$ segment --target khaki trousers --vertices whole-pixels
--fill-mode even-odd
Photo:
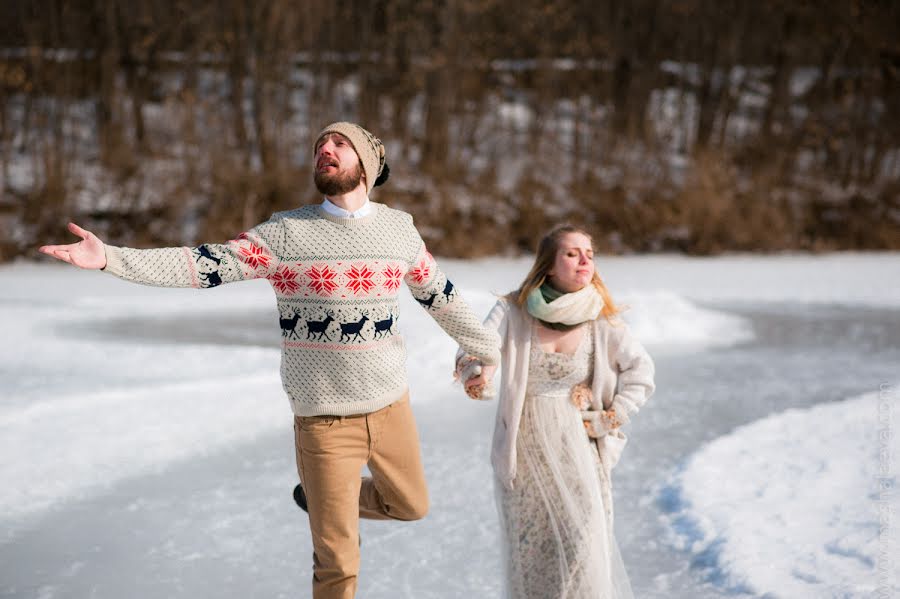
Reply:
[[[358,518],[405,520],[421,519],[427,513],[429,502],[416,427],[407,396],[376,412],[346,417],[332,416],[295,417],[295,441],[298,472],[307,497],[314,553],[313,599],[352,599],[355,595],[360,562]],[[373,476],[363,478],[360,473],[367,463]]]

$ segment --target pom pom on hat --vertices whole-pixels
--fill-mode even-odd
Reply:
[[[386,162],[383,165],[381,173],[378,176],[373,185],[373,187],[382,185],[389,179],[390,169]]]

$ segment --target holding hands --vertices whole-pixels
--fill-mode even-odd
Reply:
[[[493,394],[490,384],[497,367],[496,365],[484,365],[477,358],[471,357],[465,357],[459,361],[454,375],[457,380],[463,380],[466,393],[470,398],[478,400],[485,400],[493,398]]]
[[[74,223],[69,223],[67,228],[72,233],[82,238],[80,242],[64,245],[47,245],[39,248],[40,252],[81,268],[98,270],[106,267],[106,257],[103,242],[92,233],[83,229]]]

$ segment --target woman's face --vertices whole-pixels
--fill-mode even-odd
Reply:
[[[594,273],[593,252],[590,239],[582,233],[573,232],[564,234],[561,238],[557,249],[554,263],[548,274],[548,282],[555,288],[564,293],[570,293],[584,288],[592,279]]]

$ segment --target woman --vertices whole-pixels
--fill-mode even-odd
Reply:
[[[627,440],[620,429],[654,391],[652,360],[616,316],[619,311],[594,267],[591,238],[582,230],[568,224],[554,229],[541,240],[535,263],[519,289],[499,300],[484,323],[498,330],[502,340],[501,379],[492,453],[497,501],[503,531],[507,580],[507,596],[516,598],[631,599],[633,595],[614,537],[610,474]],[[457,354],[457,373],[472,398],[481,398],[493,372],[468,355]]]

